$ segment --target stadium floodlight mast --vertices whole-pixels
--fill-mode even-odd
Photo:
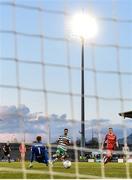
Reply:
[[[85,72],[84,65],[84,47],[85,41],[89,41],[95,37],[97,35],[98,29],[96,18],[84,12],[82,12],[74,15],[71,20],[71,26],[72,36],[73,36],[80,39],[81,43],[81,145],[82,149],[81,152],[81,156],[84,156],[83,149],[85,146],[85,87],[84,80],[85,82],[84,75],[84,70]]]

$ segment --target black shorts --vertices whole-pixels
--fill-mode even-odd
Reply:
[[[4,152],[5,157],[6,156],[10,155],[10,152],[6,151],[7,152]]]
[[[36,159],[36,161],[40,163],[44,161],[44,157],[42,156],[37,156]]]

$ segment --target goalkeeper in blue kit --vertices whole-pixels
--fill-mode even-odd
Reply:
[[[41,163],[45,163],[48,167],[48,161],[49,161],[47,149],[42,142],[42,140],[41,136],[37,136],[36,138],[36,142],[32,145],[31,150],[31,151],[30,165],[29,166],[30,168],[33,167],[33,161],[35,161]]]

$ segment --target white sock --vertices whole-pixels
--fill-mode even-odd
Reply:
[[[58,159],[59,158],[55,158],[52,162],[55,163]]]

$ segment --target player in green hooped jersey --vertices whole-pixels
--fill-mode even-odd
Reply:
[[[71,142],[71,140],[68,136],[68,130],[66,127],[64,130],[64,135],[60,136],[57,141],[57,145],[58,143],[57,147],[56,154],[53,155],[54,160],[51,162],[53,163],[60,159],[61,160],[63,161],[67,156],[67,146],[69,146]]]

